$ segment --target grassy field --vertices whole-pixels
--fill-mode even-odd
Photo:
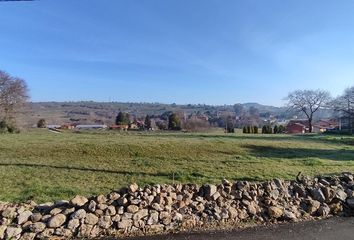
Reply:
[[[263,180],[277,178],[293,179],[299,171],[309,175],[338,173],[344,171],[354,171],[354,137],[328,136],[311,135],[307,136],[272,135],[254,135],[211,133],[120,133],[98,132],[53,134],[44,129],[20,134],[8,135],[0,135],[0,200],[11,201],[24,201],[30,199],[39,202],[62,199],[67,199],[77,194],[89,195],[108,192],[133,182],[141,184],[172,183],[174,175],[175,182],[216,183],[225,177],[230,180]]]

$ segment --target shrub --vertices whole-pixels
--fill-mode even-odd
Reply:
[[[46,128],[47,124],[46,125],[46,120],[44,119],[40,119],[37,123],[37,127],[40,128]]]
[[[181,126],[181,122],[177,114],[176,113],[172,113],[169,117],[168,128],[170,130],[174,130],[178,131],[182,129]]]

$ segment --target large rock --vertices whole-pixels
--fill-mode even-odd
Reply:
[[[126,229],[131,228],[133,222],[131,222],[133,221],[129,219],[125,219],[118,223],[118,228],[121,229]]]
[[[133,193],[135,193],[139,188],[139,186],[135,183],[131,184],[129,187],[129,191]]]
[[[21,240],[31,240],[35,239],[36,235],[36,233],[27,232],[23,234],[22,235],[20,239]]]
[[[46,227],[46,224],[41,222],[37,222],[35,223],[30,226],[30,230],[35,233],[40,233],[44,231]]]
[[[9,208],[5,209],[2,213],[2,216],[5,218],[12,219],[16,217],[17,215],[16,208]]]
[[[102,228],[107,229],[112,225],[112,221],[110,216],[104,216],[100,218],[98,222],[98,225]]]
[[[21,237],[22,229],[18,227],[7,227],[6,232],[6,239],[15,240],[19,239]]]
[[[0,225],[0,239],[4,239],[5,238],[5,234],[7,226],[5,225]]]
[[[86,216],[86,211],[84,209],[80,209],[78,210],[71,215],[71,219],[84,219]]]
[[[277,219],[283,216],[284,212],[284,210],[280,207],[272,206],[268,208],[268,212],[270,217],[273,218]]]
[[[33,213],[30,218],[31,221],[34,222],[38,222],[42,219],[42,215],[39,213]]]
[[[47,224],[48,227],[51,228],[57,228],[63,225],[66,221],[66,216],[62,214],[57,214],[59,215],[56,215],[49,219],[49,220]]]
[[[326,199],[322,191],[320,190],[322,189],[313,189],[311,190],[311,194],[313,198],[313,199],[319,201],[321,203],[325,202]]]
[[[148,211],[147,209],[143,209],[141,210],[140,210],[136,213],[134,214],[133,219],[135,221],[137,221],[147,216],[148,216]]]
[[[19,213],[18,220],[18,224],[20,225],[28,221],[30,217],[32,214],[32,212],[27,210],[25,211],[20,214]]]
[[[95,214],[89,213],[88,215],[87,213],[85,220],[85,224],[93,225],[97,224],[99,219],[98,218]]]
[[[215,185],[207,184],[209,185],[205,185],[204,188],[204,197],[209,198],[213,196],[216,192],[217,191],[217,187]]]
[[[78,219],[73,219],[69,221],[67,225],[67,228],[73,232],[77,231],[76,230],[80,225],[80,220]]]
[[[88,199],[86,197],[77,195],[77,196],[73,198],[70,202],[72,205],[80,207],[84,206],[88,201]]]
[[[127,212],[130,213],[135,213],[139,211],[139,207],[135,205],[129,205],[127,208]]]

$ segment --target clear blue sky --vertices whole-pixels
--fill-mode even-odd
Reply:
[[[102,101],[227,104],[242,102],[257,102],[265,104],[282,105],[282,99],[290,90],[310,88],[328,90],[334,95],[338,95],[345,88],[354,84],[354,0],[310,0],[172,0],[43,0],[32,2],[0,2],[0,68],[27,81],[33,101],[95,100]]]

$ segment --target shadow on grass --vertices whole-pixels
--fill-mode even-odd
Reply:
[[[0,163],[0,166],[7,166],[22,167],[43,168],[59,169],[66,170],[72,170],[81,171],[94,172],[111,174],[130,175],[141,175],[145,176],[164,177],[171,177],[173,173],[165,173],[161,172],[155,173],[137,172],[121,171],[102,169],[86,168],[82,167],[64,166],[59,166],[42,164],[38,164],[18,163]]]
[[[326,149],[318,149],[296,148],[281,148],[269,146],[248,145],[244,145],[245,148],[249,149],[252,156],[266,158],[279,158],[283,159],[312,158],[317,158],[338,161],[354,161],[354,150]]]

